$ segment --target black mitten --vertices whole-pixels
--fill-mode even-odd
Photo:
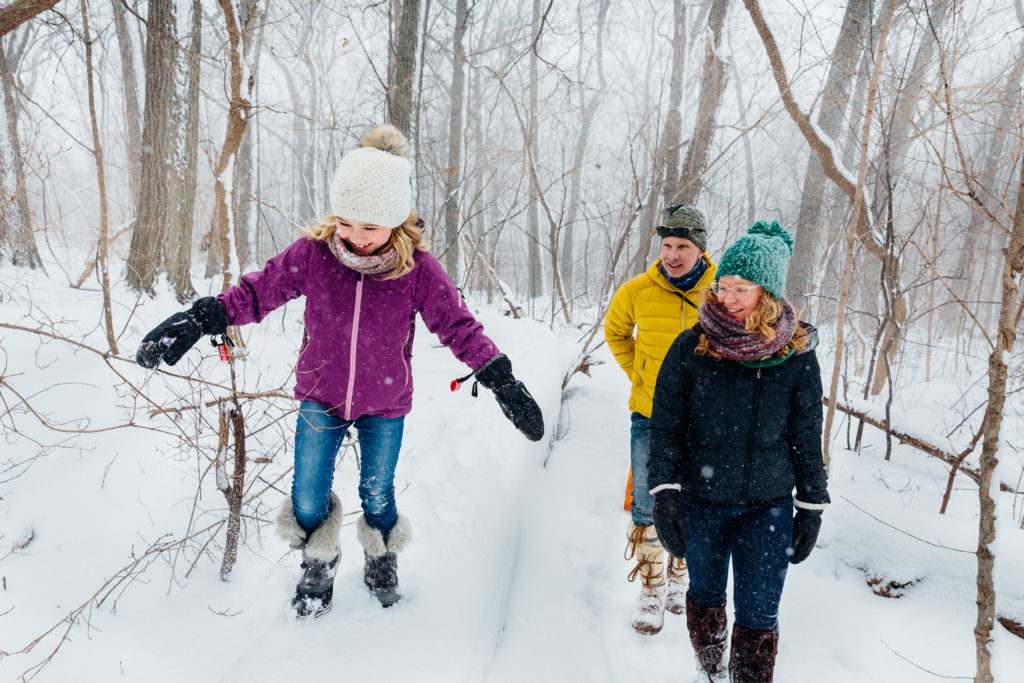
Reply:
[[[543,437],[544,431],[543,416],[538,405],[521,381],[515,379],[512,373],[511,363],[505,355],[501,354],[490,361],[476,373],[477,381],[493,391],[497,401],[506,417],[531,441],[538,441]]]
[[[685,558],[686,542],[689,536],[680,500],[680,491],[673,489],[663,489],[656,492],[653,512],[654,522],[661,544],[670,555],[677,558]]]
[[[822,510],[809,510],[802,508],[797,508],[793,522],[793,534],[791,546],[792,554],[790,558],[790,564],[798,564],[807,559],[813,549],[820,530],[822,514]]]
[[[176,313],[162,322],[145,336],[136,354],[136,363],[148,369],[156,369],[161,359],[170,366],[175,365],[185,353],[205,334],[223,334],[227,327],[227,313],[223,304],[214,297],[203,297],[196,301],[188,311]]]

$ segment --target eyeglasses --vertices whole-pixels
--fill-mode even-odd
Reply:
[[[727,295],[731,292],[739,299],[745,299],[756,290],[761,288],[759,285],[742,285],[731,287],[727,286],[716,281],[709,286],[716,297],[723,297]]]

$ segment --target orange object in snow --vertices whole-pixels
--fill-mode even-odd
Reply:
[[[623,509],[627,511],[631,511],[632,493],[632,471],[630,467],[625,492],[625,497]]]

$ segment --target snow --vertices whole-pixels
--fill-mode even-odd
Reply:
[[[628,515],[621,507],[629,453],[628,382],[605,347],[596,352],[590,376],[574,375],[561,402],[560,380],[574,357],[577,330],[562,332],[471,302],[472,307],[540,404],[547,418],[545,440],[533,444],[514,431],[487,390],[450,392],[447,383],[467,370],[424,328],[417,331],[413,364],[416,390],[396,479],[399,509],[413,525],[413,542],[398,558],[404,601],[382,610],[362,584],[362,556],[355,536],[356,466],[352,449],[344,449],[334,482],[346,513],[333,611],[311,624],[293,622],[285,610],[298,574],[298,558],[267,526],[288,487],[293,420],[288,398],[246,404],[253,457],[273,457],[271,464],[249,464],[253,489],[275,485],[246,524],[231,581],[219,581],[221,530],[208,557],[196,555],[206,536],[152,559],[135,579],[117,584],[103,603],[83,611],[59,651],[34,681],[267,681],[300,680],[449,681],[696,681],[684,617],[669,614],[658,637],[636,635],[628,624],[639,587],[625,580],[631,564],[622,559]],[[148,548],[219,522],[227,508],[209,464],[194,446],[216,447],[216,407],[156,417],[95,353],[0,327],[4,444],[0,462],[0,650],[17,653],[52,626],[59,627],[29,652],[0,658],[0,680],[13,680],[51,654],[67,626],[60,621]],[[868,427],[860,454],[845,450],[845,424],[837,419],[830,478],[831,497],[817,548],[806,562],[790,569],[782,604],[777,680],[788,682],[934,681],[935,676],[973,676],[978,488],[960,476],[946,515],[938,514],[948,470],[942,462],[897,444],[888,463],[881,434]],[[99,292],[69,289],[35,274],[3,272],[0,320],[30,326],[28,296],[59,333],[103,350]],[[248,328],[238,379],[247,391],[291,390],[290,370],[301,335],[301,300]],[[1024,623],[1024,538],[1011,494],[1000,493],[997,612]],[[110,365],[161,407],[177,406],[224,395],[114,359]],[[142,303],[129,322],[135,297],[115,288],[115,329],[128,325],[119,343],[128,356],[149,327],[180,308],[169,294]],[[995,626],[995,680],[1016,680],[1024,657],[1024,641]],[[172,372],[224,384],[229,370],[203,341]],[[80,435],[41,428],[9,390],[66,430],[85,418],[94,430],[134,421],[135,427]],[[867,580],[909,584],[894,599],[875,595]],[[942,424],[919,424],[921,431],[946,432]]]

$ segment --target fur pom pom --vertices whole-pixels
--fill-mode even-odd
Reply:
[[[770,224],[763,221],[757,221],[747,232],[747,234],[762,234],[771,237],[776,237],[782,240],[788,248],[791,255],[793,251],[794,241],[790,233],[786,230],[776,221],[772,221]]]
[[[409,152],[409,146],[406,137],[394,126],[390,124],[382,124],[372,129],[362,140],[360,147],[367,148],[375,148],[399,157],[408,158]]]

